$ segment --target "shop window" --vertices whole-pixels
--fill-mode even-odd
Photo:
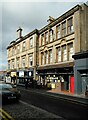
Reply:
[[[62,23],[62,36],[65,36],[66,34],[66,21]]]
[[[68,34],[69,34],[73,32],[73,18],[69,18],[71,19],[68,19]]]

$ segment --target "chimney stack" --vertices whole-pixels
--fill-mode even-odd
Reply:
[[[55,20],[53,17],[49,16],[49,19],[47,20],[48,24],[49,24]]]
[[[21,38],[22,36],[22,29],[19,27],[16,32],[17,32],[17,39]]]

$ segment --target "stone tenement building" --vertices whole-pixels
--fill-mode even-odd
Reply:
[[[83,5],[78,5],[74,7],[62,15],[55,19],[49,15],[49,19],[47,20],[48,24],[39,30],[36,29],[28,34],[24,36],[22,36],[22,30],[20,27],[17,31],[17,38],[16,40],[11,42],[7,48],[8,66],[8,73],[12,78],[15,77],[17,78],[17,83],[20,84],[20,83],[24,84],[25,80],[26,79],[30,79],[31,83],[33,80],[37,80],[41,82],[43,86],[47,85],[47,83],[50,83],[52,89],[58,89],[61,91],[65,90],[76,94],[84,94],[86,87],[88,83],[88,31],[88,6],[85,4],[81,4]]]

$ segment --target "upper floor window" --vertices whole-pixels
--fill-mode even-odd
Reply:
[[[26,43],[24,41],[23,44],[22,50],[24,51],[26,47]]]
[[[65,36],[66,34],[66,21],[62,23],[62,36]]]
[[[58,62],[61,62],[61,50],[59,46],[58,51]]]
[[[48,64],[48,52],[46,52],[46,64]]]
[[[33,38],[30,38],[29,42],[30,46],[31,49],[33,46]]]
[[[41,64],[44,65],[44,53],[41,53]]]
[[[44,33],[41,37],[41,45],[44,45]]]
[[[66,46],[63,46],[63,61],[67,61],[67,53]]]
[[[47,45],[48,42],[48,32],[45,33],[45,39]]]
[[[32,66],[33,64],[33,56],[31,54],[29,57],[29,66]]]
[[[68,19],[68,34],[73,32],[73,18],[69,18],[71,19]]]
[[[22,66],[24,69],[25,65],[25,57],[22,57]]]
[[[56,37],[57,39],[61,37],[61,33],[60,26],[59,24],[56,28]]]
[[[52,50],[49,51],[50,55],[49,53],[50,57],[50,63],[52,63]]]
[[[69,60],[72,60],[73,59],[72,56],[74,53],[73,48],[73,44],[69,44]]]
[[[21,52],[20,51],[20,45],[18,45],[17,48],[17,53]]]
[[[19,67],[19,58],[16,59],[16,65],[18,69]]]
[[[8,70],[10,70],[10,61],[8,61]]]
[[[14,69],[14,60],[12,60],[12,69]]]
[[[53,31],[51,29],[49,33],[49,39],[51,43],[53,40]]]
[[[12,51],[12,55],[16,54],[15,53],[15,48],[13,46]]]

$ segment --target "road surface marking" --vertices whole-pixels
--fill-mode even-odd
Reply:
[[[0,116],[5,120],[14,120],[6,111],[1,108],[0,109]]]

